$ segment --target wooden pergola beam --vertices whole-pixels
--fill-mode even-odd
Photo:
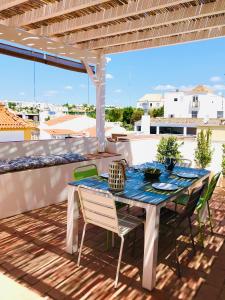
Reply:
[[[82,48],[95,50],[124,44],[128,44],[157,38],[161,38],[169,36],[179,35],[181,34],[195,32],[200,30],[204,30],[221,26],[225,26],[225,15],[218,15],[210,18],[208,17],[202,19],[192,20],[167,26],[155,28],[145,31],[141,31],[133,33],[126,34],[124,35],[111,37],[95,41],[91,41],[81,44]]]
[[[83,29],[92,26],[94,26],[121,19],[161,9],[170,7],[181,4],[190,2],[190,0],[162,0],[158,1],[152,0],[141,0],[137,1],[130,1],[126,4],[119,6],[115,7],[95,13],[76,18],[55,23],[47,26],[43,26],[40,28],[32,31],[33,33],[46,36],[53,36],[59,34],[63,34],[70,31]]]
[[[0,11],[2,11],[13,7],[24,3],[29,1],[27,0],[1,0],[0,7]]]
[[[103,50],[105,54],[108,54],[119,53],[138,50],[150,48],[155,48],[159,47],[168,46],[184,43],[194,42],[195,41],[211,39],[215,38],[224,37],[225,35],[225,26],[217,28],[216,28],[195,32],[172,36],[164,38],[155,39],[141,42],[124,45],[118,46],[108,47],[107,49]]]
[[[63,15],[74,12],[91,7],[97,5],[109,2],[109,0],[74,0],[70,1],[66,0],[61,0],[63,1],[47,4],[41,7],[10,18],[4,23],[13,26],[23,26],[43,21]]]
[[[209,3],[199,6],[192,7],[186,8],[182,8],[176,11],[171,12],[167,12],[153,16],[146,16],[140,19],[129,21],[121,23],[114,25],[110,25],[102,27],[98,29],[92,29],[84,31],[80,31],[76,33],[72,33],[66,36],[59,39],[63,42],[66,42],[70,44],[73,44],[91,40],[123,34],[156,27],[186,21],[197,18],[205,17],[219,14],[225,12],[225,1],[222,1],[214,3]]]
[[[87,73],[86,66],[82,63],[58,57],[54,55],[45,54],[32,50],[25,49],[23,48],[10,45],[2,43],[0,43],[0,54],[2,54],[10,56],[37,62],[64,69],[77,72],[86,73]],[[94,74],[95,70],[94,67],[88,65],[88,67]]]

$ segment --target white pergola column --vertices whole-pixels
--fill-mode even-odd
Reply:
[[[96,77],[97,81],[96,82],[96,133],[98,140],[98,148],[99,152],[104,152],[105,150],[105,70],[106,60],[104,55],[101,55],[96,65]]]

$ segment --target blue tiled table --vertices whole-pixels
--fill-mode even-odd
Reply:
[[[124,191],[114,193],[115,200],[143,208],[146,210],[146,216],[144,244],[143,275],[142,286],[151,291],[155,285],[158,245],[158,238],[160,211],[161,207],[166,205],[167,202],[174,200],[188,189],[192,188],[203,180],[207,180],[210,174],[208,170],[180,167],[175,167],[172,173],[170,172],[166,172],[163,165],[158,163],[146,163],[127,170],[127,178]],[[81,185],[102,190],[109,190],[108,181],[100,176],[93,177],[74,182],[68,183],[68,201],[67,224],[67,252],[72,254],[78,250],[78,220],[79,214],[76,191],[78,186]],[[174,192],[168,192],[156,190],[152,186],[153,181],[145,180],[144,176],[141,170],[147,167],[156,167],[161,169],[162,173],[157,182],[163,182],[175,184],[180,188]],[[183,171],[196,174],[199,177],[195,179],[187,179],[181,178],[173,174],[180,171]]]

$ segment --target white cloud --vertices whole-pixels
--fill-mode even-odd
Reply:
[[[210,79],[211,82],[218,82],[222,81],[222,78],[219,76],[212,76]]]
[[[86,84],[80,84],[80,88],[84,89],[88,87],[87,86]]]
[[[63,88],[66,90],[72,90],[74,88],[72,86],[68,85]]]
[[[20,96],[24,96],[25,94],[25,92],[20,92],[19,94]]]
[[[153,90],[160,91],[167,91],[176,90],[176,87],[172,85],[168,84],[164,84],[166,85],[159,85],[152,87]]]
[[[106,75],[106,79],[113,79],[114,78],[112,74],[108,73]]]
[[[215,90],[220,91],[225,90],[225,84],[214,84],[216,85],[212,85],[211,88]]]
[[[121,93],[123,91],[121,89],[117,89],[113,92],[117,93]]]
[[[45,92],[44,96],[48,97],[52,97],[58,94],[58,91],[56,90],[49,90]]]
[[[107,55],[106,60],[107,65],[110,61],[111,62],[112,59],[110,58],[112,57],[108,57]]]
[[[195,86],[191,85],[182,85],[176,88],[177,89],[183,91],[192,91],[190,90],[194,89]]]

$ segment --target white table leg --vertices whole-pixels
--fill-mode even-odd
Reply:
[[[78,251],[78,222],[79,214],[78,201],[77,196],[75,192],[75,187],[73,186],[68,185],[68,197],[67,216],[67,226],[66,245],[66,252],[73,254],[73,253]]]
[[[151,291],[155,286],[156,278],[156,268],[157,264],[158,246],[159,224],[160,212],[160,208],[157,206],[152,206],[148,205],[146,208],[146,218],[144,238],[144,250],[143,269],[143,273],[142,286],[147,289]]]

